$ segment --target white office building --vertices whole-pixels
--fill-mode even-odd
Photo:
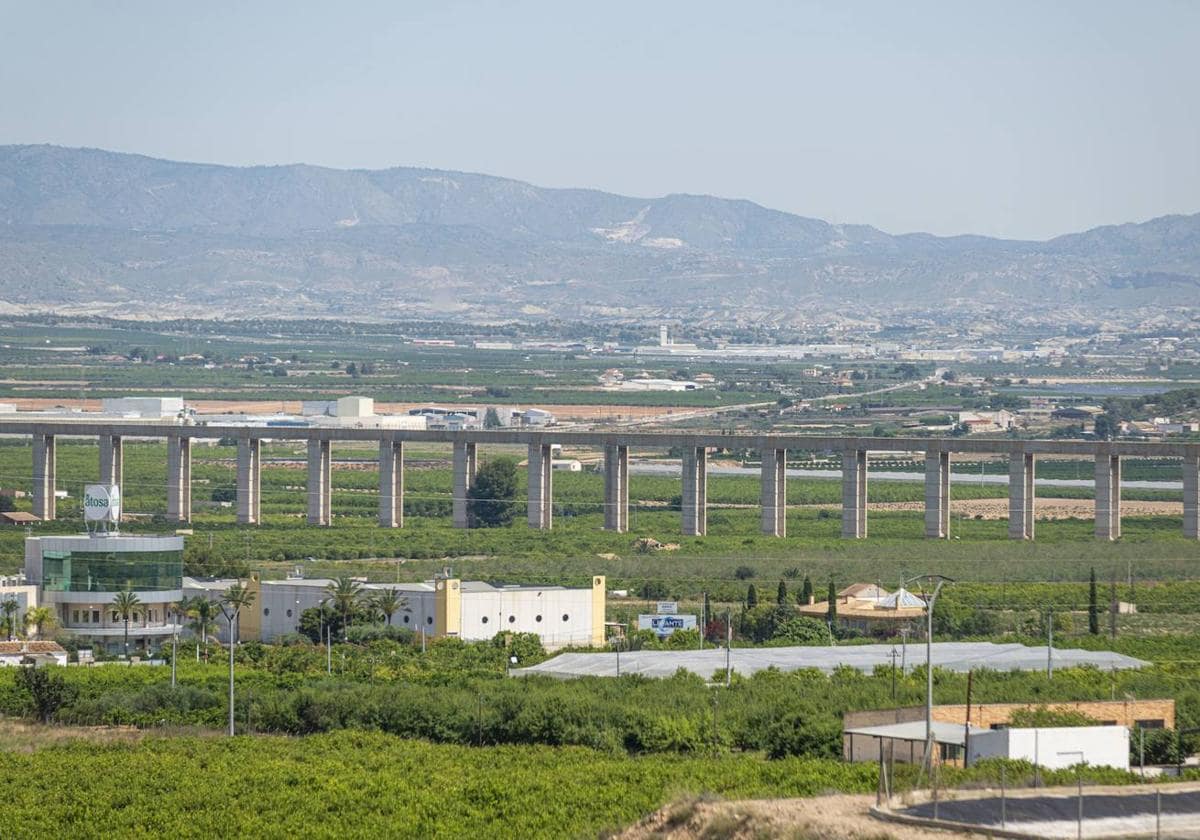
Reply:
[[[25,544],[25,573],[28,583],[38,586],[40,604],[52,608],[61,630],[116,653],[123,649],[126,626],[124,618],[114,609],[113,600],[123,590],[137,595],[137,606],[131,615],[128,628],[130,648],[156,648],[179,629],[170,608],[182,598],[182,557],[185,539],[178,536],[148,536],[98,532],[78,535],[28,537]]]

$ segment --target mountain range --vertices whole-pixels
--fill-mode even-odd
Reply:
[[[749,201],[694,195],[637,198],[584,189],[548,189],[501,177],[431,169],[339,170],[306,165],[233,167],[178,162],[91,149],[0,145],[0,303],[13,312],[50,310],[110,314],[312,317],[612,318],[661,316],[801,322],[829,312],[865,316],[890,311],[1102,312],[1119,308],[1195,307],[1200,299],[1200,214],[1103,227],[1035,243],[976,236],[891,235],[868,225],[838,225],[765,208]]]

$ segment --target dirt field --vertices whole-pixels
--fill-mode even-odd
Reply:
[[[1041,520],[1066,519],[1092,519],[1095,514],[1094,500],[1088,499],[1037,498],[1034,518]],[[1009,515],[1007,498],[971,500],[951,500],[951,516],[959,518],[973,518],[980,517],[985,520],[1007,519]],[[1182,516],[1182,502],[1160,501],[1141,501],[1123,500],[1121,506],[1123,516]],[[924,503],[919,501],[914,502],[868,503],[869,510],[919,512],[924,510]],[[805,508],[840,510],[839,504],[804,506]]]
[[[620,421],[659,417],[679,411],[691,411],[695,409],[678,409],[660,406],[599,405],[538,405],[562,420],[593,421],[597,420]],[[225,413],[270,414],[276,413],[299,414],[302,402],[295,400],[267,401],[245,400],[188,400],[187,405],[196,409],[200,414]],[[90,411],[101,411],[101,400],[92,399],[15,398],[8,401],[16,404],[20,411],[41,410],[62,406]],[[376,402],[376,412],[383,414],[403,413],[413,408],[425,406],[430,403],[392,403]]]
[[[694,838],[726,838],[744,840],[772,837],[784,837],[802,840],[919,840],[933,836],[983,837],[979,834],[948,833],[887,823],[871,817],[868,810],[876,803],[873,795],[831,795],[804,799],[721,801],[686,800],[673,803],[619,835],[620,840],[690,840]]]

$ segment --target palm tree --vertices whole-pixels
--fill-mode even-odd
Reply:
[[[204,660],[208,661],[208,636],[216,631],[216,624],[217,607],[213,602],[202,596],[198,595],[184,600],[180,605],[183,612],[189,619],[189,629],[196,635],[204,649]],[[198,644],[197,651],[197,660],[199,659],[200,649]]]
[[[4,615],[4,622],[6,626],[8,640],[12,640],[14,635],[16,614],[19,609],[19,605],[15,597],[9,596],[0,605],[0,610],[2,610]]]
[[[373,606],[385,619],[387,625],[391,625],[392,616],[398,612],[408,612],[407,599],[399,594],[396,589],[383,589],[373,598]]]
[[[34,637],[41,639],[43,630],[46,625],[53,625],[55,618],[55,613],[48,607],[42,606],[30,609],[25,613],[24,622],[26,628],[33,626],[34,630]]]
[[[343,640],[347,641],[348,637],[347,633],[351,615],[356,606],[361,594],[361,583],[347,576],[338,578],[327,585],[326,592],[337,610],[342,614],[343,622]]]
[[[128,641],[129,631],[129,624],[134,611],[140,604],[140,600],[137,595],[127,589],[116,594],[113,599],[112,604],[113,609],[124,623],[124,651],[127,662],[129,658],[129,645]]]

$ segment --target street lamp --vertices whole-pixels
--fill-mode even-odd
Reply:
[[[331,676],[331,655],[332,645],[331,641],[332,627],[327,625],[324,621],[325,612],[328,599],[321,599],[319,606],[320,626],[319,635],[325,635],[327,644],[327,675]]]
[[[217,604],[228,623],[229,629],[229,688],[228,711],[228,733],[231,737],[235,734],[234,697],[234,668],[236,639],[236,630],[240,613],[243,608],[247,608],[255,601],[255,592],[239,581],[227,590]]]
[[[914,576],[903,582],[902,586],[920,580],[930,583],[936,581],[933,593],[926,598],[927,636],[927,676],[925,765],[927,772],[932,773],[933,759],[933,729],[932,725],[933,685],[932,652],[933,608],[942,587],[945,583],[954,583],[953,579],[938,574],[925,574]]]
[[[178,627],[176,610],[173,606],[169,613],[170,620],[172,624],[172,650],[171,673],[171,687],[175,690],[177,683],[176,669],[177,655],[177,649]]]

